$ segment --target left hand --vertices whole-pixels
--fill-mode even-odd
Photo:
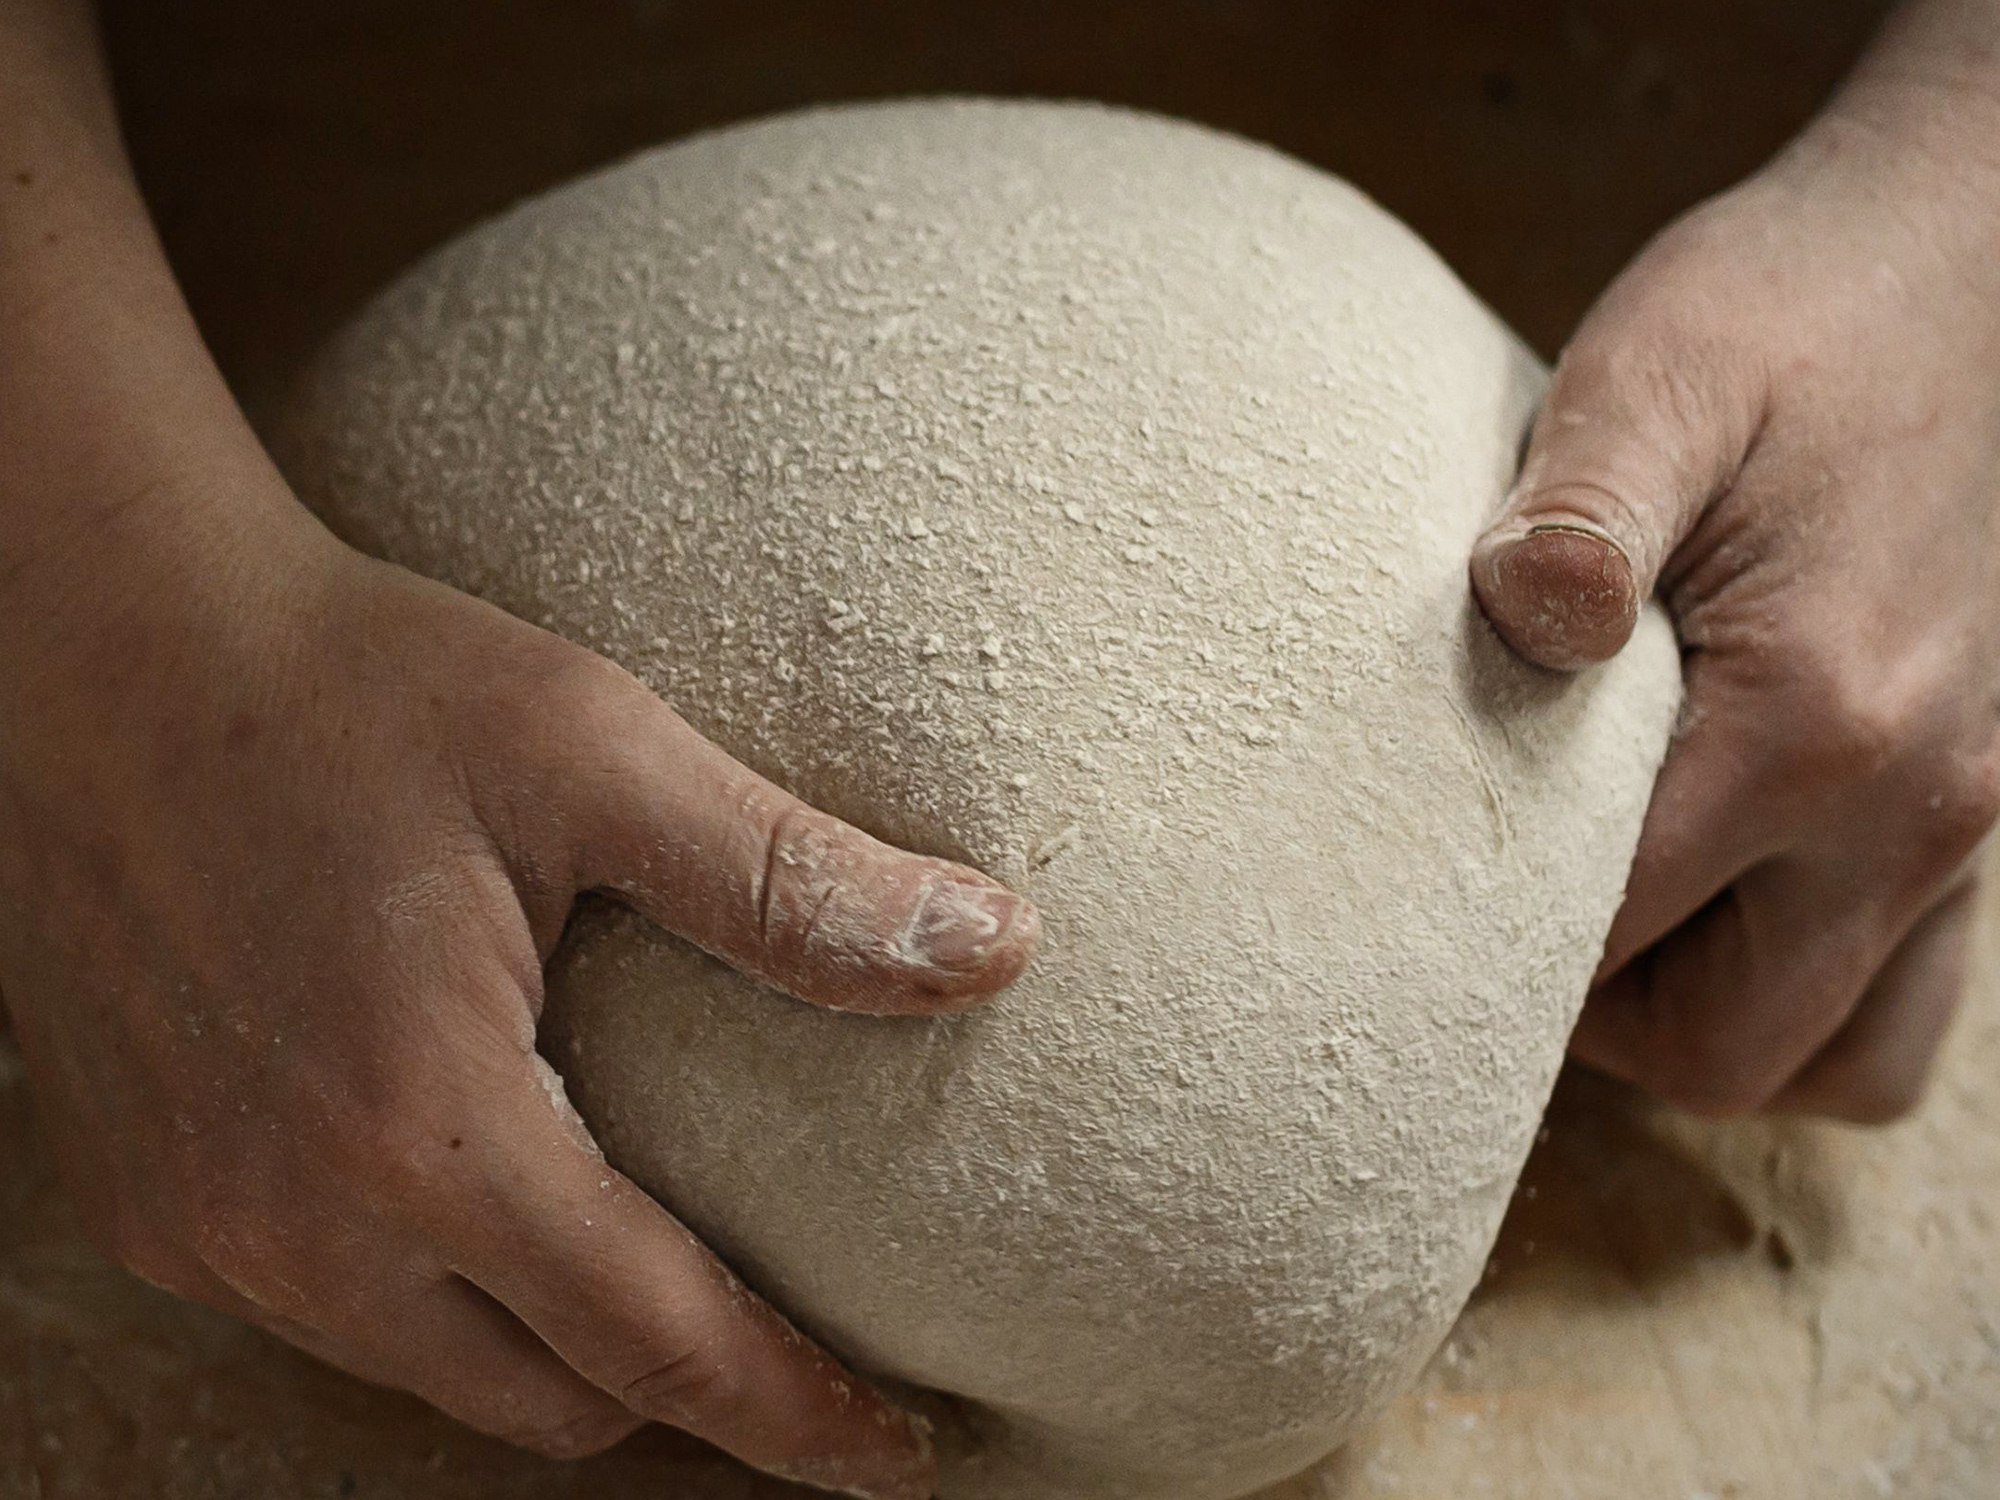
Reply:
[[[1675,619],[1685,653],[1687,705],[1650,809],[1627,895],[1572,1050],[1586,1062],[1699,1112],[1799,1111],[1873,1122],[1911,1107],[1959,997],[1974,898],[1975,850],[2000,808],[2000,103],[1901,79],[1851,91],[1772,167],[1668,229],[1604,296],[1561,359],[1514,494],[1473,557],[1473,585],[1494,626],[1527,658],[1567,671],[1614,655],[1655,587]]]

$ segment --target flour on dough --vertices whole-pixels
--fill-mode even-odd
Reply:
[[[938,1021],[833,1016],[766,991],[616,909],[588,914],[553,968],[543,1044],[607,1153],[803,1326],[873,1376],[948,1395],[943,1495],[955,1500],[1220,1500],[1301,1468],[1339,1443],[1427,1359],[1478,1276],[1618,899],[1679,694],[1671,631],[1653,614],[1619,660],[1571,681],[1512,660],[1468,603],[1466,555],[1505,487],[1544,372],[1414,236],[1348,186],[1269,150],[1186,124],[1086,106],[928,102],[805,112],[646,154],[517,208],[430,257],[335,342],[299,401],[284,447],[294,480],[345,536],[613,656],[764,775],[886,839],[978,865],[1033,895],[1046,925],[1041,958],[996,1004]]]

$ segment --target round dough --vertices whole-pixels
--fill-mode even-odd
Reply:
[[[612,907],[584,916],[552,970],[543,1044],[605,1151],[797,1321],[866,1372],[938,1392],[948,1498],[1234,1497],[1322,1456],[1421,1366],[1478,1278],[1618,898],[1679,695],[1672,633],[1655,614],[1616,663],[1564,680],[1513,660],[1469,604],[1466,556],[1510,478],[1543,371],[1416,238],[1349,187],[1271,151],[1193,126],[1086,106],[929,102],[809,112],[724,131],[645,155],[522,206],[432,256],[340,337],[308,383],[286,443],[293,479],[344,535],[617,658],[724,746],[803,797],[898,844],[976,864],[1034,896],[1046,927],[1038,962],[995,1004],[948,1020],[853,1018],[783,999]]]

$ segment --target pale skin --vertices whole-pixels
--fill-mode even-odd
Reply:
[[[100,1247],[133,1270],[504,1437],[559,1455],[595,1452],[647,1421],[685,1427],[766,1470],[886,1500],[928,1495],[934,1472],[920,1431],[746,1292],[668,1215],[602,1162],[532,1050],[542,968],[577,892],[599,888],[807,1001],[915,1013],[975,1003],[1019,974],[1038,935],[1034,910],[977,873],[889,848],[804,807],[709,746],[633,679],[589,653],[339,546],[291,498],[202,349],[129,179],[82,0],[0,0],[0,909],[0,983],[79,1213]],[[1656,589],[1688,646],[1688,704],[1576,1052],[1685,1106],[1889,1118],[1912,1103],[1959,994],[1976,847],[2000,804],[2000,0],[1918,0],[1902,9],[1829,111],[1772,167],[1668,231],[1607,294],[1567,350],[1509,508],[1471,561],[1475,593],[1521,653],[1563,671],[1613,655]],[[860,926],[872,940],[832,952],[819,933]],[[868,921],[813,923],[830,900]]]
[[[1642,598],[1656,592],[1673,616],[1686,653],[1687,711],[1656,790],[1628,891],[1573,1050],[1583,1060],[1701,1113],[1801,1112],[1880,1122],[1912,1107],[1961,992],[1977,874],[1973,853],[2000,811],[2000,0],[1932,0],[1903,7],[1824,115],[1761,174],[1669,227],[1605,294],[1565,350],[1506,513],[1475,553],[1471,578],[1490,619],[1524,655],[1561,670],[1609,657],[1624,643]]]

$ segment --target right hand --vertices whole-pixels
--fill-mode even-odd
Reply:
[[[1034,909],[973,870],[894,850],[802,804],[727,757],[612,663],[450,590],[346,550],[302,513],[258,456],[227,474],[229,525],[185,535],[175,485],[153,486],[0,594],[0,978],[44,1121],[83,1221],[101,1249],[152,1282],[252,1321],[364,1378],[408,1389],[473,1426],[554,1455],[586,1455],[651,1420],[686,1428],[756,1466],[806,1483],[894,1500],[930,1494],[933,1465],[920,1430],[743,1288],[689,1232],[603,1160],[534,1044],[543,968],[578,891],[608,888],[675,932],[799,997],[846,1009],[913,1014],[960,1007],[1011,982],[1030,957],[1038,929]]]

